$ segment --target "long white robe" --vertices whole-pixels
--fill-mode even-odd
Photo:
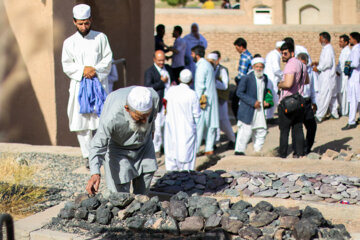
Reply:
[[[180,82],[180,85],[171,87],[167,92],[164,97],[167,101],[164,135],[165,165],[167,170],[194,170],[197,146],[196,137],[196,121],[200,116],[200,107],[199,100],[194,90],[193,90],[186,84]]]
[[[335,56],[334,49],[330,43],[324,46],[322,50],[317,68],[320,72],[318,79],[320,86],[318,104],[318,108],[316,113],[316,117],[320,120],[324,117],[330,107],[331,114],[335,117],[338,117],[337,107],[336,90],[336,71]]]
[[[353,69],[351,76],[348,81],[348,86],[347,90],[349,105],[349,119],[348,123],[351,124],[355,124],[356,112],[358,111],[358,107],[360,100],[360,45],[359,43],[352,47],[350,58],[351,64],[351,66]]]
[[[339,57],[339,61],[336,69],[337,73],[340,73],[340,76],[337,76],[337,85],[338,97],[340,105],[342,115],[347,115],[348,113],[347,89],[348,75],[347,77],[344,73],[345,62],[350,60],[350,58],[351,50],[349,46],[345,46],[342,50]]]
[[[279,100],[277,83],[282,79],[282,72],[280,66],[281,54],[275,49],[271,51],[266,55],[264,73],[268,76],[268,80],[269,79],[267,88],[268,88],[272,91],[274,106],[270,108],[265,111],[267,120],[268,119],[270,119],[274,117],[275,110],[277,109],[278,101]]]
[[[62,55],[62,64],[64,73],[70,78],[69,98],[67,112],[69,119],[69,127],[71,131],[96,130],[99,124],[99,117],[95,114],[80,114],[80,106],[78,101],[78,97],[80,85],[83,75],[84,66],[93,66],[96,70],[96,75],[107,93],[108,91],[108,82],[107,77],[111,70],[112,54],[106,35],[100,32],[91,30],[84,38],[78,31],[64,41]]]
[[[203,94],[207,96],[207,103],[205,109],[201,109],[201,115],[197,124],[197,135],[198,149],[201,144],[202,138],[204,133],[206,136],[206,141],[205,152],[213,151],[213,146],[215,142],[216,132],[219,127],[219,121],[218,100],[214,71],[212,65],[208,61],[202,58],[196,63],[195,86],[195,91],[198,98],[200,99]]]

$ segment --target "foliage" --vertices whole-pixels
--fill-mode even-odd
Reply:
[[[180,5],[185,6],[187,2],[187,0],[167,0],[167,3],[171,6],[175,6]]]
[[[23,217],[32,213],[33,205],[43,201],[46,194],[47,190],[44,188],[37,187],[32,184],[33,175],[40,169],[36,166],[28,166],[27,164],[23,164],[17,163],[14,156],[1,154],[0,165],[0,212],[12,214],[15,218],[19,218]]]

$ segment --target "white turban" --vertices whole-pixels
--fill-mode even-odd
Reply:
[[[216,61],[218,60],[218,55],[215,53],[209,53],[207,57],[209,59]]]
[[[258,63],[263,63],[261,64],[265,65],[265,61],[264,58],[260,57],[255,57],[257,58],[253,58],[251,62],[251,64],[252,66]]]
[[[284,41],[277,41],[276,44],[276,48],[281,48],[281,46],[286,42]]]
[[[83,4],[79,4],[73,7],[73,17],[76,19],[80,20],[84,20],[90,18],[91,14],[91,10],[89,5]]]
[[[186,69],[185,69],[181,71],[180,74],[180,82],[185,83],[189,83],[192,79],[192,72],[190,70]]]
[[[135,110],[140,112],[145,113],[149,112],[152,108],[153,104],[151,91],[147,88],[142,86],[137,86],[133,88],[132,88],[129,93],[127,97],[127,104],[129,104],[131,108]]]

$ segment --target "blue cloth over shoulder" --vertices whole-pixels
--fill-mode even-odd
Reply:
[[[95,77],[92,79],[86,78],[84,76],[80,84],[78,99],[80,106],[80,113],[83,114],[95,113],[99,116],[100,116],[107,94],[97,77]]]

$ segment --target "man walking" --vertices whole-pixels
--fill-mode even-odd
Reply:
[[[265,60],[265,67],[264,72],[267,76],[269,80],[267,88],[271,90],[273,97],[274,106],[266,110],[266,117],[269,121],[270,120],[274,118],[274,114],[278,104],[278,90],[277,86],[278,82],[282,79],[282,72],[280,66],[281,55],[280,50],[281,46],[286,42],[282,41],[278,41],[277,43],[276,41],[275,49],[274,49],[267,54]]]
[[[345,62],[350,61],[350,58],[351,50],[349,46],[349,38],[348,36],[344,34],[339,37],[339,45],[342,49],[339,57],[339,61],[336,68],[337,80],[338,100],[340,104],[340,109],[342,117],[343,116],[348,115],[349,108],[349,104],[347,98],[347,91],[348,77],[344,73],[345,66]]]
[[[326,32],[319,33],[319,40],[323,48],[320,56],[319,63],[313,63],[314,67],[313,68],[314,71],[319,73],[318,79],[320,87],[319,91],[318,107],[316,114],[316,118],[319,123],[321,123],[326,114],[329,108],[332,118],[337,119],[339,118],[338,109],[337,110],[338,104],[336,94],[336,72],[335,55],[334,50],[331,44],[330,45],[331,38],[330,34]]]
[[[195,164],[197,146],[196,137],[196,123],[200,116],[200,105],[199,100],[196,95],[195,91],[190,88],[192,77],[191,71],[185,68],[180,74],[180,84],[169,89],[164,98],[166,101],[166,116],[164,134],[165,164],[166,170],[171,171],[194,170]]]
[[[246,40],[242,38],[239,38],[235,40],[234,44],[236,51],[240,54],[240,58],[238,68],[238,73],[235,79],[236,84],[238,87],[240,79],[245,75],[251,70],[251,63],[252,57],[251,53],[247,50],[247,44]],[[232,101],[232,109],[235,117],[237,116],[239,103],[239,99],[235,92],[233,96]]]
[[[218,129],[217,138],[220,139],[220,130],[225,133],[229,141],[227,148],[230,149],[234,149],[235,143],[235,135],[232,128],[229,118],[228,113],[229,87],[229,74],[227,68],[220,64],[221,57],[221,53],[218,51],[214,51],[208,55],[208,59],[214,67],[214,72],[215,76],[219,107],[219,119],[220,129]]]
[[[170,47],[169,50],[173,52],[173,55],[171,56],[172,60],[172,64],[171,66],[173,73],[175,81],[178,82],[180,72],[184,69],[185,65],[185,62],[184,57],[185,59],[186,44],[185,40],[181,37],[182,32],[182,28],[179,26],[175,26],[173,30],[173,36],[175,39],[173,47]]]
[[[304,85],[308,83],[308,77],[306,65],[294,57],[294,46],[288,43],[284,43],[281,48],[282,56],[282,61],[286,63],[283,73],[283,78],[281,82],[279,82],[278,87],[281,91],[278,108],[279,120],[280,137],[279,156],[282,158],[286,158],[288,149],[288,138],[290,129],[292,129],[292,137],[293,135],[292,143],[295,147],[296,152],[292,155],[295,157],[304,156],[304,138],[303,129],[304,109],[300,108],[296,109],[292,112],[287,112],[285,105],[286,100],[291,96],[293,97],[303,93]]]
[[[243,76],[236,91],[236,93],[240,100],[238,112],[238,129],[235,148],[235,155],[245,155],[246,147],[252,135],[253,135],[254,148],[255,152],[260,152],[265,141],[265,138],[267,134],[267,128],[264,109],[265,107],[269,107],[269,103],[265,102],[266,88],[268,83],[268,79],[264,72],[265,60],[260,57],[252,58],[252,65],[253,71],[247,75]]]
[[[103,163],[104,167],[106,183],[109,190],[113,192],[130,192],[130,183],[132,182],[134,194],[147,194],[154,173],[157,169],[157,166],[152,138],[154,127],[154,123],[158,110],[159,97],[157,93],[151,88],[137,86],[125,87],[110,93],[107,99],[100,120],[99,128],[91,142],[90,157],[90,170],[91,176],[86,187],[87,192],[92,195],[98,191],[100,183],[100,168]]]
[[[198,153],[204,134],[205,136],[205,155],[210,155],[215,153],[213,147],[215,143],[217,130],[219,127],[219,119],[218,102],[218,98],[216,90],[216,85],[213,67],[208,61],[204,59],[205,52],[205,48],[201,46],[196,46],[191,49],[191,54],[193,58],[196,63],[195,86],[195,91],[197,96],[200,100],[201,112],[199,121],[197,123],[197,143]]]
[[[152,87],[158,94],[160,98],[159,104],[158,109],[159,107],[159,113],[155,122],[154,142],[154,146],[157,158],[161,157],[161,147],[163,143],[163,129],[165,117],[164,110],[162,104],[162,100],[165,94],[169,88],[172,82],[176,81],[173,76],[172,71],[170,66],[165,64],[165,53],[161,50],[157,50],[154,54],[153,60],[154,64],[146,70],[145,74],[145,78],[144,85],[147,87]]]
[[[360,98],[360,34],[357,32],[352,32],[350,35],[350,44],[353,45],[351,52],[350,59],[351,63],[350,66],[352,71],[350,77],[348,81],[348,88],[347,88],[349,107],[349,115],[348,124],[341,130],[348,130],[357,127],[356,120],[356,113],[360,110],[359,106]]]
[[[91,30],[91,11],[90,6],[83,4],[78,4],[73,9],[73,23],[78,31],[64,41],[62,53],[62,64],[64,73],[70,78],[69,99],[68,101],[67,112],[69,119],[69,127],[71,132],[76,132],[82,154],[87,167],[89,166],[88,160],[89,154],[89,146],[92,136],[92,131],[97,129],[99,122],[98,114],[92,113],[81,114],[79,101],[78,99],[81,83],[85,78],[92,79],[97,78],[107,93],[108,91],[108,74],[110,73],[112,61],[112,52],[106,35],[100,32]]]
[[[315,113],[317,109],[316,100],[316,96],[314,86],[314,79],[313,75],[315,74],[312,70],[312,68],[307,68],[308,72],[309,79],[309,83],[304,85],[303,95],[305,103],[304,110],[304,125],[306,129],[305,147],[304,152],[306,154],[310,153],[313,145],[316,133],[317,126],[314,113]],[[308,65],[308,55],[305,53],[299,53],[297,57],[303,64]],[[295,145],[293,145],[294,152],[296,152]],[[293,139],[296,137],[292,135]],[[294,134],[294,132],[291,133]]]

